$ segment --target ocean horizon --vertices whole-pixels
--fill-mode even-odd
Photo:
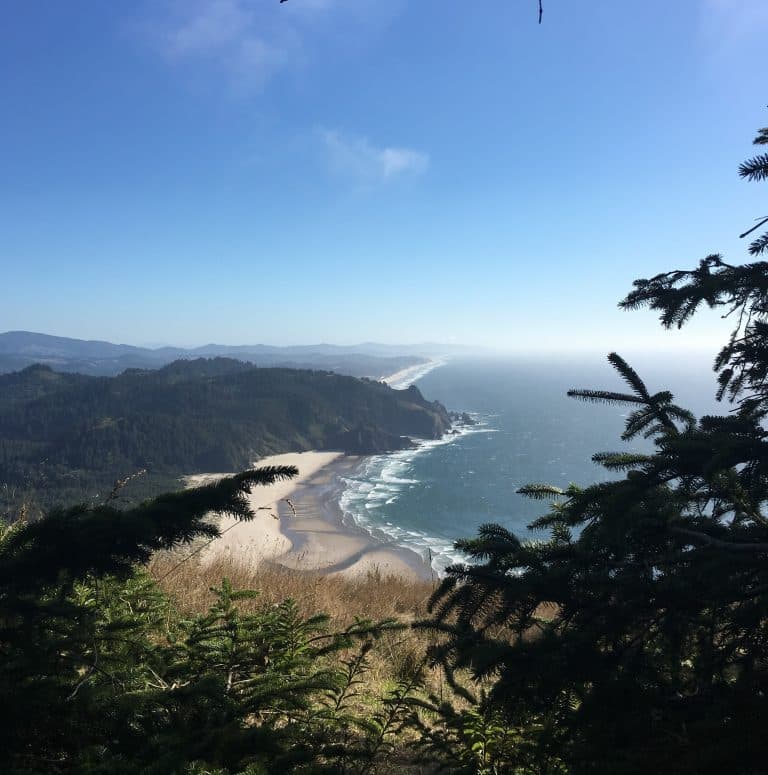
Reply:
[[[418,441],[416,448],[364,458],[356,470],[344,477],[338,503],[345,523],[365,529],[372,536],[418,553],[438,574],[465,557],[453,548],[455,540],[473,536],[483,523],[499,523],[523,539],[546,538],[546,534],[529,530],[528,524],[548,510],[546,502],[528,500],[515,492],[519,487],[533,482],[565,486],[572,482],[583,486],[618,476],[591,461],[594,453],[606,451],[647,451],[652,445],[643,439],[625,443],[620,438],[628,410],[622,407],[585,403],[566,396],[569,388],[627,389],[605,359],[596,356],[575,360],[538,358],[448,359],[428,363],[389,383],[397,390],[415,384],[428,400],[439,400],[450,411],[467,412],[475,423],[437,440]],[[728,412],[729,404],[715,402],[716,385],[708,358],[650,359],[640,357],[638,371],[652,392],[670,388],[679,403],[697,414]]]

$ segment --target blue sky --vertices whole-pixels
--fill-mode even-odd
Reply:
[[[0,330],[20,329],[140,344],[387,342],[445,341],[482,344],[508,350],[557,350],[718,347],[724,324],[710,313],[681,334],[661,333],[651,312],[622,313],[615,306],[636,278],[691,265],[711,251],[741,262],[747,254],[736,236],[765,211],[765,191],[736,177],[757,127],[768,124],[765,46],[768,6],[764,0],[646,0],[642,2],[545,0],[544,24],[537,26],[535,0],[489,0],[481,4],[443,0],[173,0],[46,3],[33,1],[0,5],[0,259],[3,265]]]

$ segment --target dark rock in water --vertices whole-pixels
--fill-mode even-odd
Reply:
[[[466,412],[450,412],[449,415],[450,420],[457,424],[469,426],[473,426],[478,423]]]
[[[410,438],[397,435],[376,427],[358,425],[354,428],[337,433],[328,439],[327,445],[328,449],[342,449],[346,454],[363,455],[380,454],[414,447],[415,443]]]

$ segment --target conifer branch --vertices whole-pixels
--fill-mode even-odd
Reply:
[[[564,497],[565,493],[562,489],[548,484],[528,484],[516,490],[516,493],[535,500],[544,500]]]
[[[608,360],[614,368],[624,380],[635,392],[638,397],[647,400],[650,398],[646,387],[643,381],[636,372],[618,353],[613,352],[608,355]]]
[[[698,542],[714,546],[728,551],[739,552],[768,552],[768,542],[745,543],[725,541],[701,532],[679,527],[673,526],[669,528],[671,532],[684,536]]]
[[[597,403],[640,404],[645,404],[646,400],[635,395],[621,393],[610,391],[583,389],[572,389],[567,391],[567,396],[588,402]]]
[[[768,154],[761,154],[742,163],[739,168],[739,175],[748,180],[755,182],[763,181],[768,179]]]

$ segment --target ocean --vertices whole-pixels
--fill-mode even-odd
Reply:
[[[586,356],[580,359],[468,359],[434,363],[410,374],[392,387],[403,388],[414,382],[427,399],[441,401],[449,410],[469,413],[476,424],[439,440],[420,442],[415,449],[367,458],[345,480],[339,502],[345,522],[362,527],[373,535],[417,552],[440,574],[449,565],[464,558],[452,547],[456,539],[475,535],[480,524],[499,523],[524,538],[545,537],[528,530],[528,524],[547,510],[546,502],[530,501],[515,493],[521,485],[537,482],[565,486],[571,482],[584,485],[616,476],[591,461],[596,451],[644,451],[651,448],[647,441],[621,442],[627,408],[586,403],[566,397],[568,388],[626,389],[604,357]],[[635,366],[651,391],[671,389],[677,402],[698,414],[728,411],[728,407],[714,401],[715,381],[707,358],[650,359],[646,356]]]

